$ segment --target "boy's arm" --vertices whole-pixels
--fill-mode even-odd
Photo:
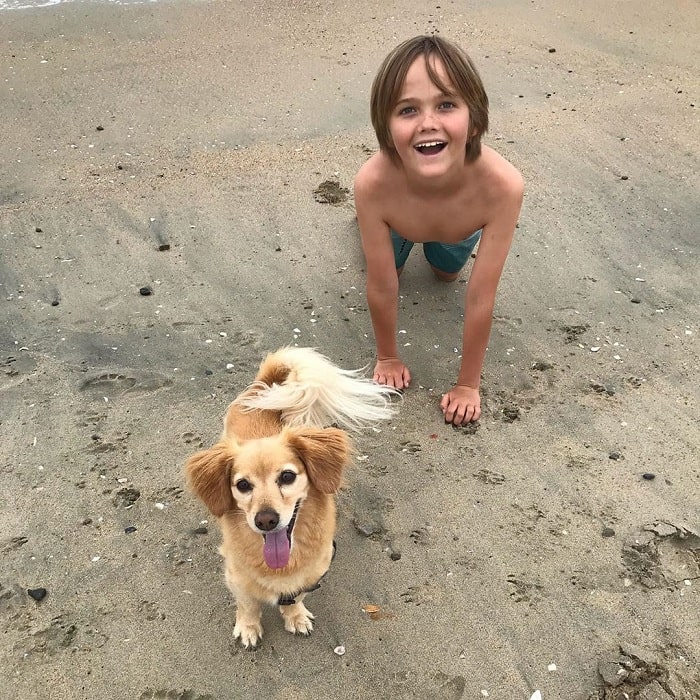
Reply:
[[[374,381],[400,389],[408,387],[410,380],[410,372],[399,357],[397,341],[398,293],[398,276],[396,272],[393,248],[389,227],[382,219],[377,210],[361,171],[355,181],[355,200],[358,223],[366,264],[366,293],[375,337],[377,360],[373,375]]]
[[[479,388],[482,368],[490,335],[497,288],[512,241],[522,202],[522,179],[518,176],[510,185],[503,207],[499,210],[496,218],[484,227],[476,260],[468,282],[465,299],[462,361],[456,385],[442,397],[441,406],[446,421],[458,425],[478,420],[481,413]]]

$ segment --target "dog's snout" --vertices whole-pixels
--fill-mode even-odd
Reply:
[[[254,520],[255,524],[260,530],[267,531],[272,531],[278,526],[280,519],[279,515],[275,510],[267,509],[257,513]]]

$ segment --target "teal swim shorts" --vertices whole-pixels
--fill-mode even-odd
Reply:
[[[455,273],[463,268],[480,239],[482,230],[480,229],[464,240],[456,244],[450,244],[435,242],[429,242],[423,243],[423,251],[426,258],[432,266],[446,273]],[[403,238],[392,229],[391,235],[394,251],[396,269],[403,267],[414,243]]]

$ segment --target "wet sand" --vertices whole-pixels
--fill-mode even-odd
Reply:
[[[0,14],[0,438],[3,447],[0,465],[0,694],[6,698],[223,700],[242,698],[530,699],[537,690],[545,700],[696,700],[700,695],[700,488],[698,406],[699,87],[696,62],[700,14],[694,3],[591,2],[579,9],[566,2],[386,3],[254,3],[246,1],[124,5],[72,4]],[[434,282],[419,252],[412,255],[401,280],[400,338],[415,380],[395,421],[356,438],[357,458],[339,500],[338,555],[323,587],[306,599],[317,620],[311,638],[294,638],[268,609],[262,646],[252,653],[233,644],[234,604],[224,585],[216,525],[184,485],[182,467],[189,454],[217,439],[226,404],[250,381],[264,353],[290,343],[313,346],[348,369],[372,363],[374,351],[351,190],[354,173],[376,146],[368,116],[368,86],[381,59],[399,40],[436,29],[467,47],[484,78],[492,103],[488,142],[523,171],[528,188],[516,239],[501,284],[483,380],[485,411],[477,429],[455,429],[443,424],[438,400],[457,375],[464,279],[449,287]]]

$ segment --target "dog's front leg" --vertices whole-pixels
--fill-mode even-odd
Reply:
[[[284,620],[285,629],[292,633],[299,633],[307,635],[312,631],[314,615],[304,606],[302,601],[306,594],[300,594],[295,600],[296,602],[291,605],[279,606],[280,612]]]
[[[234,629],[234,639],[239,639],[246,648],[251,647],[255,647],[262,637],[263,629],[261,622],[261,603],[255,599],[245,596],[239,594],[236,600],[237,604],[236,621]]]

